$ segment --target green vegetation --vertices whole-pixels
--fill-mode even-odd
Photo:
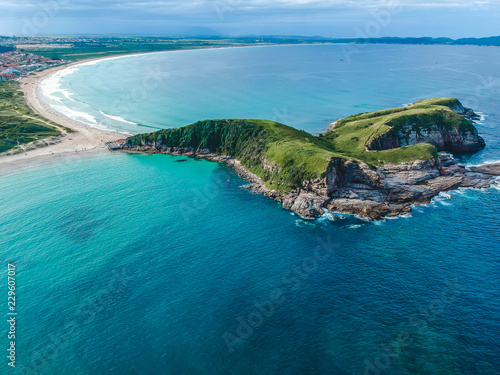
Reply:
[[[455,40],[444,38],[435,39],[431,38],[334,38],[291,36],[279,36],[239,37],[229,38],[204,35],[189,37],[180,37],[176,38],[162,37],[113,36],[103,37],[94,37],[90,36],[78,37],[0,37],[0,53],[3,47],[6,51],[13,50],[17,45],[22,51],[43,56],[56,60],[61,59],[73,61],[84,59],[126,54],[176,50],[193,49],[217,47],[227,47],[261,45],[298,44],[424,44],[431,45],[442,44],[449,45],[456,44],[460,45],[471,44],[496,46],[500,45],[500,37],[473,39],[463,39]]]
[[[331,145],[320,138],[285,125],[270,121],[260,120],[206,120],[178,129],[163,130],[150,134],[138,135],[128,138],[129,145],[136,146],[142,143],[162,145],[168,147],[181,147],[199,149],[208,149],[217,154],[230,155],[236,158],[248,169],[263,179],[269,187],[284,191],[290,190],[305,180],[320,177],[324,174],[332,157],[342,157],[342,155],[335,153]],[[264,168],[262,162],[265,158],[269,163],[269,168]]]
[[[7,82],[0,82],[0,152],[5,152],[21,145],[41,140],[48,137],[59,136],[61,132],[56,125],[31,112],[30,108],[25,104],[23,93],[18,90],[19,86],[18,82],[9,81]],[[67,132],[67,129],[62,130]]]
[[[176,38],[162,37],[108,36],[104,37],[90,36],[58,37],[40,36],[36,37],[0,36],[0,52],[12,50],[18,45],[24,51],[46,56],[55,59],[62,58],[68,60],[75,60],[121,54],[171,50],[202,48],[222,46],[234,46],[272,44],[373,44],[436,45],[467,45],[500,46],[500,37],[451,39],[447,38],[432,38],[428,37],[416,38],[336,38],[297,36],[254,36],[227,38],[211,35],[210,29],[202,34],[199,33]]]
[[[56,60],[63,59],[69,61],[75,61],[83,59],[128,54],[180,50],[186,50],[210,48],[223,47],[232,47],[253,45],[263,43],[247,40],[225,39],[176,39],[142,38],[124,37],[122,38],[99,38],[67,43],[69,42],[65,39],[59,41],[56,39],[48,44],[32,44],[20,45],[20,50],[24,52],[39,55]]]
[[[0,45],[0,53],[4,53],[14,51],[15,49],[14,47],[10,46],[4,46]]]
[[[268,187],[285,192],[297,187],[306,180],[324,177],[331,160],[336,158],[353,159],[364,162],[373,167],[380,166],[386,163],[396,163],[408,161],[437,159],[437,149],[433,145],[424,143],[381,151],[368,151],[366,147],[376,138],[389,131],[406,131],[407,128],[424,130],[437,124],[446,129],[457,129],[461,132],[469,131],[476,132],[475,126],[470,122],[451,110],[449,106],[461,106],[460,102],[452,98],[437,98],[430,100],[422,101],[406,107],[360,114],[339,121],[334,129],[318,136],[275,122],[263,120],[205,120],[182,128],[162,130],[149,134],[136,135],[128,138],[128,146],[133,147],[144,145],[158,147],[172,147],[189,148],[197,150],[208,149],[213,153],[232,156],[239,160],[246,168],[261,178]]]
[[[472,123],[451,110],[451,106],[461,106],[460,102],[453,98],[435,98],[417,102],[410,106],[354,115],[339,121],[333,130],[325,134],[324,138],[332,143],[335,150],[349,157],[377,165],[382,165],[386,163],[396,163],[414,160],[429,160],[437,157],[437,152],[435,147],[429,144],[422,144],[381,151],[367,151],[366,149],[374,139],[387,132],[407,132],[414,131],[419,133],[437,125],[449,130],[456,128],[460,133],[467,132],[477,133],[477,131]]]

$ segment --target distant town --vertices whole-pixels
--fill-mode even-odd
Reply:
[[[31,73],[66,63],[62,60],[53,60],[40,56],[31,53],[27,53],[16,50],[11,52],[0,53],[0,82],[6,81],[29,75]]]

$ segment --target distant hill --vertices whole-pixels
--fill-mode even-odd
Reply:
[[[500,46],[500,36],[496,36],[480,38],[468,38],[454,39],[443,37],[436,38],[428,37],[393,37],[371,38],[330,38],[317,36],[313,37],[295,36],[282,36],[276,35],[274,36],[249,36],[241,37],[241,39],[249,39],[254,40],[258,37],[262,42],[277,43],[345,43],[368,44],[414,44],[437,45],[469,45],[492,46]]]
[[[19,45],[23,52],[36,54],[53,59],[61,59],[72,61],[83,59],[123,54],[220,47],[293,44],[297,45],[318,44],[381,44],[426,45],[461,45],[500,46],[500,36],[495,36],[483,38],[464,38],[455,40],[448,38],[416,37],[406,38],[394,37],[372,38],[329,38],[318,36],[308,36],[252,35],[232,37],[217,35],[217,31],[202,27],[197,27],[185,31],[183,36],[170,37],[150,36],[100,36],[32,37],[21,36],[5,37],[0,36],[0,53],[14,50]]]
[[[493,37],[481,38],[465,38],[459,39],[454,41],[453,44],[466,44],[475,45],[496,46],[500,46],[500,36],[491,36]]]

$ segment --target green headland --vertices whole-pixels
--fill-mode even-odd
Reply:
[[[421,101],[409,106],[359,114],[338,121],[333,128],[323,134],[315,135],[273,121],[246,119],[225,119],[201,121],[182,128],[162,130],[152,133],[133,136],[127,139],[126,148],[151,147],[156,149],[175,148],[183,148],[193,150],[206,150],[211,153],[230,156],[240,161],[246,169],[258,176],[271,189],[287,192],[301,185],[303,181],[323,178],[332,159],[354,160],[366,163],[373,169],[384,165],[421,160],[437,159],[439,150],[446,151],[446,140],[435,140],[436,134],[452,139],[456,137],[463,139],[475,138],[477,149],[484,147],[484,141],[477,135],[477,131],[472,122],[463,116],[470,110],[464,108],[458,100],[453,98],[436,98]],[[416,135],[424,141],[390,149],[378,150],[370,150],[371,144],[380,137],[392,134],[402,137]]]

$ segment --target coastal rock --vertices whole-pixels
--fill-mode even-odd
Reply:
[[[336,126],[340,120],[339,118],[339,120],[331,122],[327,128],[326,130],[327,132],[332,130],[335,129]]]
[[[249,183],[244,188],[271,198],[304,218],[312,219],[323,214],[325,209],[376,219],[410,212],[413,204],[427,203],[441,192],[462,187],[485,188],[493,185],[500,174],[500,165],[467,168],[455,161],[451,155],[444,153],[438,155],[436,149],[450,151],[473,152],[484,147],[484,142],[471,122],[461,117],[474,118],[475,113],[453,98],[434,98],[407,107],[355,115],[338,122],[332,132],[317,137],[282,124],[263,120],[206,120],[178,129],[162,130],[149,135],[130,136],[125,142],[115,142],[122,150],[130,152],[159,153],[205,159],[226,164]],[[429,143],[437,146],[410,147],[399,152],[381,153],[374,158],[370,150],[383,150],[422,143]],[[373,140],[372,134],[379,134],[380,129],[390,129]],[[348,140],[346,134],[355,134]],[[251,168],[256,174],[250,172],[245,166]],[[395,159],[407,162],[394,163]],[[231,156],[239,157],[243,163]],[[175,147],[181,145],[191,147]]]
[[[385,183],[385,187],[389,189],[396,186],[405,185],[412,185],[423,182],[440,176],[439,163],[434,160],[416,160],[418,161],[396,164],[388,164],[378,169],[378,172],[381,178]]]
[[[394,205],[367,200],[349,199],[336,199],[327,205],[327,209],[330,211],[343,212],[371,219],[372,220],[377,220],[387,216],[395,216],[411,212],[411,208],[409,205],[399,204]]]
[[[475,113],[473,109],[464,107],[460,101],[456,100],[457,101],[454,101],[448,105],[451,110],[460,115],[471,121],[477,121],[481,120],[481,116]]]
[[[468,168],[473,172],[493,176],[500,176],[500,163],[496,163],[498,164],[493,164],[481,166],[476,166]]]
[[[347,161],[336,167],[345,173],[337,179],[339,186],[333,193],[329,195],[330,199],[326,206],[328,210],[358,215],[372,219],[403,214],[410,212],[412,204],[419,204],[428,203],[441,192],[456,189],[460,187],[487,188],[495,182],[494,176],[500,175],[500,164],[468,169],[457,163],[449,154],[441,154],[437,160],[417,161],[409,163],[386,165],[376,171],[368,170],[363,164],[356,161]]]
[[[402,130],[390,130],[371,142],[367,150],[376,150],[378,151],[392,149],[422,143],[428,143],[434,145],[438,151],[444,151],[462,153],[473,153],[485,148],[485,140],[473,131],[460,131],[456,129],[447,129],[437,124],[433,124],[429,129],[421,130],[407,129],[406,127]],[[412,128],[412,124],[408,124],[408,128]]]
[[[287,196],[282,200],[283,208],[291,210],[295,212],[304,218],[313,219],[323,214],[324,212],[323,208],[325,203],[328,199],[327,197],[322,197],[313,193],[305,192],[301,192],[297,195],[293,194]]]

